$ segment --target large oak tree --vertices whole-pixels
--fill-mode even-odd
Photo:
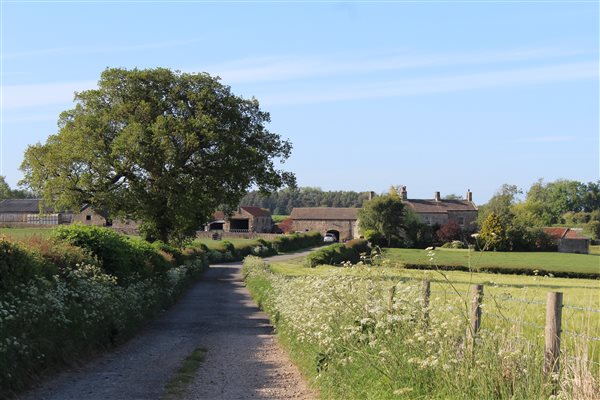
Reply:
[[[158,68],[146,70],[108,69],[101,74],[97,89],[75,93],[75,108],[60,113],[58,133],[50,136],[45,144],[36,144],[27,148],[21,168],[25,175],[23,182],[59,207],[77,208],[86,203],[97,209],[108,211],[111,216],[132,219],[140,222],[142,231],[147,238],[168,241],[179,240],[192,235],[218,206],[234,207],[252,185],[268,193],[295,182],[294,174],[276,169],[274,160],[284,161],[291,153],[291,144],[266,128],[271,116],[260,109],[257,99],[244,99],[233,94],[229,87],[205,73],[193,74]]]

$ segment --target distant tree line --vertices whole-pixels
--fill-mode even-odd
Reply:
[[[21,189],[12,189],[6,181],[4,176],[0,176],[0,201],[7,199],[18,199],[35,198],[35,194],[29,191]]]
[[[294,207],[362,207],[363,203],[369,198],[369,192],[341,191],[324,191],[320,188],[316,187],[302,187],[298,188],[287,188],[274,192],[269,195],[264,195],[257,191],[250,192],[243,197],[240,203],[243,206],[256,206],[270,210],[272,214],[285,215],[289,215]]]
[[[554,226],[582,227],[584,231],[595,239],[600,239],[600,181],[584,183],[572,180],[557,180],[553,182],[545,182],[541,179],[530,187],[523,199],[519,198],[525,193],[515,185],[504,184],[486,204],[479,207],[479,219],[478,223],[481,228],[482,240],[487,240],[493,242],[493,247],[499,250],[529,250],[542,249],[548,246],[549,241],[541,231],[541,227]]]

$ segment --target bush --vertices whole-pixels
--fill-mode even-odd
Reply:
[[[457,240],[453,240],[455,241],[448,242],[442,245],[441,247],[443,248],[460,249],[464,249],[468,247],[463,243],[464,242]]]
[[[364,232],[364,238],[373,245],[379,246],[382,247],[387,245],[387,242],[384,236],[380,233],[374,230],[369,229]]]
[[[367,241],[363,239],[357,239],[348,242],[345,244],[339,243],[327,246],[319,250],[312,253],[307,256],[305,262],[307,266],[313,268],[319,265],[339,265],[345,262],[358,263],[361,259],[361,254],[370,254],[370,248]]]
[[[41,260],[33,254],[25,249],[22,245],[8,241],[5,237],[0,237],[0,293],[8,291],[37,277],[42,276],[44,272]]]
[[[123,285],[128,278],[135,275],[143,277],[151,277],[165,272],[170,265],[154,246],[141,239],[129,238],[110,229],[101,227],[72,224],[74,225],[58,227],[53,233],[54,238],[85,249],[98,258],[105,273],[115,276],[119,281]]]
[[[289,252],[301,249],[315,246],[319,246],[323,244],[323,236],[318,232],[308,232],[299,234],[297,233],[281,235],[276,237],[272,242],[272,245],[276,252]]]

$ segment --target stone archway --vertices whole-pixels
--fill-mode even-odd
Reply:
[[[327,230],[326,234],[327,233],[330,233],[334,235],[335,235],[337,243],[338,242],[340,241],[340,232],[337,230],[333,230],[333,229],[331,230]]]

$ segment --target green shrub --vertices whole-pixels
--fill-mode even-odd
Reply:
[[[367,241],[363,239],[357,239],[347,242],[346,244],[338,243],[324,247],[312,253],[307,256],[305,262],[307,266],[312,268],[317,266],[326,264],[331,265],[339,265],[345,262],[358,263],[361,259],[361,254],[370,254],[370,248]]]
[[[25,249],[22,244],[14,243],[0,236],[0,292],[8,291],[21,284],[23,284],[37,277],[43,276],[44,271],[43,264],[40,259],[30,252]]]
[[[305,233],[300,233],[286,234],[278,236],[272,241],[274,249],[278,252],[289,252],[301,249],[315,246],[319,246],[323,244],[323,236],[318,232],[309,232]]]
[[[445,243],[440,247],[444,248],[459,249],[464,249],[468,247],[461,241],[459,240],[453,240],[453,241]]]
[[[110,229],[101,227],[72,224],[74,225],[58,227],[53,233],[54,238],[85,249],[98,258],[101,264],[103,271],[118,278],[120,284],[126,283],[127,278],[136,275],[143,277],[149,277],[166,272],[170,265],[160,253],[150,243],[138,238],[129,238]]]

